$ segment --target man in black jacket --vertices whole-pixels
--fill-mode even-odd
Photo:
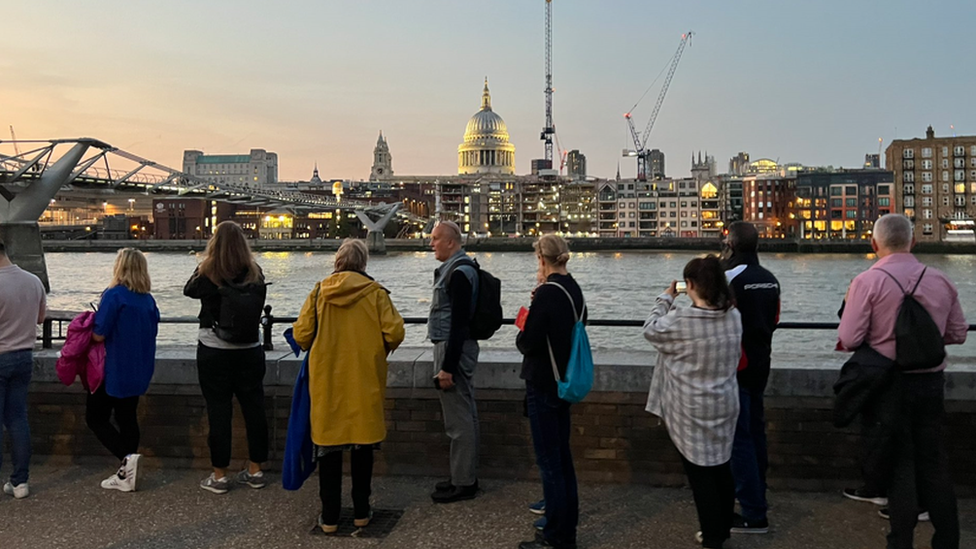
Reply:
[[[768,532],[766,489],[766,474],[768,463],[763,397],[769,374],[772,336],[777,324],[780,310],[780,285],[775,276],[758,263],[758,231],[752,224],[738,221],[730,225],[723,252],[727,278],[741,316],[743,328],[742,344],[743,354],[738,373],[740,411],[733,444],[732,467],[741,514],[735,515],[731,532],[761,534]]]

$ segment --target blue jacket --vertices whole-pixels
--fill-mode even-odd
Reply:
[[[284,457],[282,467],[282,482],[285,490],[298,490],[314,471],[316,464],[314,459],[311,435],[310,407],[311,403],[308,382],[308,355],[307,353],[295,382],[288,424]],[[292,336],[290,327],[285,333],[285,337],[297,357],[300,351]]]

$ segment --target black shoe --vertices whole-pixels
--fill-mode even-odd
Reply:
[[[751,521],[736,513],[733,518],[733,522],[730,531],[731,533],[742,534],[764,534],[768,533],[768,519],[763,519],[759,521]]]
[[[542,549],[546,548],[567,549],[577,549],[576,544],[561,546],[554,546],[537,535],[535,540],[529,541],[524,541],[519,544],[518,549]]]
[[[450,479],[448,480],[442,481],[435,484],[435,492],[446,492],[450,491],[454,489],[454,485],[452,483]],[[479,482],[476,479],[474,486],[477,487]]]
[[[843,490],[843,495],[848,498],[857,501],[867,502],[875,504],[875,505],[884,506],[888,504],[888,499],[885,495],[868,491],[862,488],[852,489],[854,488],[847,488]]]
[[[930,522],[930,517],[928,511],[921,511],[918,516],[918,522]],[[890,520],[890,513],[889,508],[886,507],[879,510],[878,513],[880,517],[886,520]]]
[[[454,486],[449,491],[435,492],[430,495],[434,503],[451,503],[459,501],[474,499],[479,490],[477,482],[473,485],[464,487]]]
[[[554,546],[543,540],[536,539],[531,541],[525,541],[521,542],[518,546],[519,549],[537,549],[550,548],[554,547]]]

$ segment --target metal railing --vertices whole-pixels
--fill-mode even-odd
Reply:
[[[52,349],[54,341],[63,341],[67,334],[67,325],[79,313],[67,311],[50,311],[44,321],[40,338],[43,349]],[[261,325],[263,340],[263,346],[265,350],[274,350],[273,337],[275,325],[289,325],[295,322],[298,318],[293,316],[277,317],[272,314],[272,305],[266,305],[261,320]],[[835,322],[780,322],[776,329],[797,330],[836,330],[839,324]],[[643,327],[644,320],[616,319],[587,319],[587,326],[594,327]],[[196,324],[200,321],[195,317],[170,317],[159,320],[164,324]],[[427,317],[404,317],[405,324],[427,324]],[[505,325],[514,325],[515,319],[511,318],[506,318],[501,322]],[[970,324],[968,330],[976,332],[976,324]],[[57,326],[57,334],[54,333]]]

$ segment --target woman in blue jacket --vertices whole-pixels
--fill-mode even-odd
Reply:
[[[147,262],[144,255],[136,249],[126,247],[118,252],[110,285],[103,293],[96,316],[92,339],[105,342],[105,368],[103,384],[87,398],[86,421],[101,443],[122,462],[117,472],[101,482],[102,488],[129,492],[137,490],[138,464],[141,456],[137,453],[140,435],[136,412],[140,396],[146,392],[154,372],[156,339],[160,315],[155,300],[150,293],[151,285]],[[117,428],[109,421],[114,413]]]

